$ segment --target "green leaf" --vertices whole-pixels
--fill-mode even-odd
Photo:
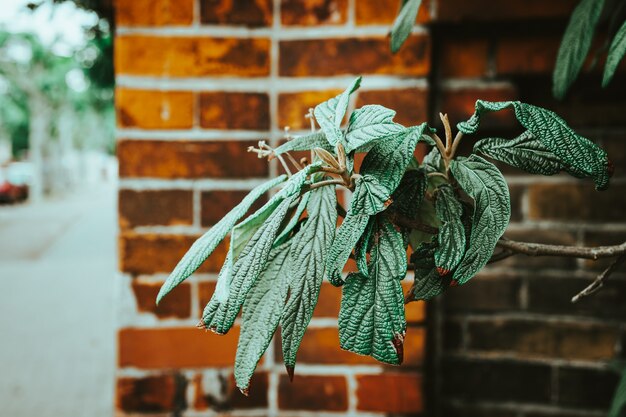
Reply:
[[[538,140],[533,135],[531,131],[526,131],[516,138],[510,140],[501,138],[485,138],[475,143],[473,150],[486,156],[523,170],[532,174],[553,175],[558,173],[565,169],[557,157]]]
[[[406,328],[404,309],[404,297],[402,291],[401,280],[406,276],[407,264],[402,235],[384,216],[377,216],[374,228],[374,243],[371,252],[368,277],[358,274],[349,274],[344,287],[339,318],[339,330],[340,344],[342,348],[359,354],[370,355],[379,361],[396,365],[403,362],[403,344]]]
[[[324,258],[333,240],[337,220],[335,187],[330,186],[313,189],[307,208],[309,219],[293,240],[290,256],[295,261],[291,273],[293,277],[289,289],[290,295],[281,318],[281,329],[283,357],[286,366],[291,374],[295,365],[297,352],[306,329],[311,319],[318,297],[324,274]]]
[[[615,391],[609,411],[608,417],[619,417],[623,416],[623,412],[626,408],[626,370],[623,370],[618,384]]]
[[[426,193],[427,185],[426,176],[422,170],[412,170],[406,172],[402,178],[400,183],[392,196],[393,202],[389,208],[402,216],[413,220],[417,218],[419,213],[419,209]]]
[[[504,232],[510,219],[510,200],[508,187],[504,178],[498,169],[491,163],[476,155],[472,155],[467,158],[460,158],[452,161],[450,167],[452,173],[462,189],[474,200],[474,212],[472,220],[472,228],[467,251],[454,273],[453,278],[460,284],[464,284],[486,265],[493,253],[497,242]]]
[[[274,154],[279,155],[293,151],[307,151],[316,148],[322,148],[330,152],[334,152],[334,147],[330,145],[323,131],[320,131],[306,135],[297,136],[274,149]]]
[[[370,144],[375,141],[382,140],[387,137],[405,130],[405,127],[392,121],[396,112],[379,105],[366,105],[361,108],[356,110],[351,114],[349,123],[344,140],[346,153],[350,153],[354,150],[364,151],[363,147]]]
[[[336,232],[335,237],[326,257],[325,266],[325,276],[333,286],[339,286],[343,285],[342,271],[354,247],[366,228],[370,216],[366,214],[356,214],[350,211],[344,219],[342,223]]]
[[[554,154],[569,173],[577,177],[588,177],[593,179],[598,190],[604,189],[608,186],[610,175],[609,162],[606,152],[589,140],[577,134],[557,115],[549,110],[516,101],[498,102],[490,102],[478,100],[474,114],[468,121],[459,123],[456,127],[464,133],[469,134],[476,132],[480,124],[481,115],[485,112],[502,110],[509,107],[513,108],[517,119],[520,123],[524,127],[547,149]]]
[[[377,179],[377,178],[370,175],[363,175],[358,178],[355,183],[355,189],[352,196],[351,211],[356,214],[363,214],[374,215],[384,210],[390,203],[390,194],[387,188],[383,187]]]
[[[626,53],[626,20],[624,22],[617,32],[611,43],[607,57],[607,59],[604,70],[602,85],[604,87],[608,86],[613,77],[616,70],[620,62]]]
[[[423,242],[415,251],[411,256],[411,261],[414,266],[414,282],[406,297],[406,302],[425,300],[431,299],[445,291],[450,285],[452,281],[449,276],[440,276],[436,268],[434,256],[437,248],[437,244],[432,242]]]
[[[223,218],[207,232],[197,240],[194,243],[189,250],[179,262],[173,271],[169,276],[161,288],[157,297],[157,304],[174,288],[196,271],[199,267],[208,257],[231,230],[240,218],[244,216],[256,200],[272,188],[284,182],[287,177],[284,174],[274,179],[258,186],[251,191],[244,199]]]
[[[465,254],[465,231],[461,219],[463,212],[461,204],[458,200],[451,186],[445,184],[437,189],[435,205],[436,213],[442,224],[439,228],[438,239],[438,246],[434,253],[435,262],[439,275],[444,276],[448,274],[455,269]]]
[[[403,5],[398,15],[395,20],[391,30],[391,49],[393,53],[396,53],[404,43],[410,34],[415,23],[420,5],[421,5],[421,0],[408,0]]]
[[[372,239],[375,220],[375,217],[371,216],[369,220],[367,225],[363,233],[357,242],[354,249],[355,259],[359,273],[366,277],[369,275],[368,268],[367,254],[369,253],[372,245],[373,244]]]
[[[323,132],[325,133],[328,143],[334,147],[343,137],[343,133],[340,128],[342,122],[348,108],[350,95],[359,88],[361,81],[361,77],[357,77],[352,83],[343,93],[316,106],[314,110],[314,115]]]
[[[298,224],[300,219],[306,208],[311,195],[311,193],[305,193],[300,199],[300,201],[291,218],[289,222],[280,233],[275,242],[273,246],[278,246],[283,244],[284,242],[288,240],[289,236]]]
[[[281,224],[291,203],[296,200],[297,195],[292,195],[282,201],[249,241],[241,252],[237,259],[231,259],[233,264],[231,269],[227,262],[223,268],[225,276],[220,271],[220,281],[230,281],[227,298],[223,301],[219,300],[215,293],[206,308],[202,320],[206,327],[219,334],[225,334],[231,328],[248,293],[265,267],[272,247]]]
[[[413,158],[413,154],[416,146],[427,126],[425,123],[419,126],[406,129],[390,137],[383,141],[378,142],[367,154],[364,159],[361,169],[361,175],[370,175],[376,177],[382,186],[386,187],[389,194],[392,194],[398,186],[405,172],[407,167]]]
[[[443,168],[441,155],[438,149],[435,146],[423,159],[422,167],[428,172],[442,172]]]
[[[288,292],[289,281],[291,277],[291,259],[289,255],[291,242],[290,241],[272,249],[266,267],[252,287],[244,303],[239,340],[237,348],[234,370],[234,374],[237,386],[242,392],[247,392],[252,375],[259,361],[269,345],[277,327],[284,307]]]
[[[562,99],[571,85],[578,75],[584,63],[592,42],[594,33],[604,5],[604,0],[582,0],[574,10],[572,14],[559,48],[555,68],[553,75],[553,93],[556,98]]]

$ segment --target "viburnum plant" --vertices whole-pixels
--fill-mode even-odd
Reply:
[[[446,115],[441,115],[445,134],[442,140],[428,124],[406,127],[393,121],[396,112],[379,105],[367,105],[353,111],[342,128],[352,94],[361,85],[359,77],[341,94],[317,106],[312,114],[322,130],[294,138],[274,149],[263,143],[253,150],[261,157],[277,158],[290,173],[289,162],[298,172],[279,176],[253,189],[243,201],[193,244],[162,287],[156,302],[191,275],[229,233],[230,245],[224,265],[220,271],[215,292],[205,308],[199,327],[225,335],[243,308],[234,373],[237,385],[245,394],[257,364],[280,325],[283,356],[288,373],[293,377],[297,351],[312,316],[324,278],[343,291],[338,324],[341,348],[398,366],[403,360],[403,342],[406,334],[405,303],[432,298],[450,287],[465,284],[488,263],[517,253],[577,256],[590,258],[623,256],[626,247],[593,248],[593,252],[577,254],[581,249],[516,243],[502,238],[511,216],[508,186],[499,169],[484,157],[494,159],[534,174],[552,175],[564,171],[576,177],[593,179],[598,190],[607,188],[612,167],[604,150],[577,134],[553,112],[517,101],[497,102],[477,101],[474,116],[457,125],[458,133],[454,137]],[[510,108],[526,131],[515,139],[485,138],[477,141],[468,157],[456,154],[463,135],[477,133],[483,114]],[[276,187],[281,187],[259,210],[241,220],[258,198]],[[336,199],[337,186],[352,190],[350,205],[345,209]],[[421,142],[433,147],[420,164],[414,156],[416,145]],[[408,294],[403,294],[401,283],[410,268],[414,270],[414,283]],[[312,161],[296,161],[290,152],[312,150]],[[344,276],[343,268],[352,256],[358,269]],[[354,162],[357,153],[366,154],[357,173]]]

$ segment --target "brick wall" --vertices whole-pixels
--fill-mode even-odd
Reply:
[[[396,0],[117,0],[116,68],[118,129],[121,298],[116,409],[121,416],[135,413],[205,415],[210,411],[235,415],[310,416],[312,412],[330,412],[334,415],[413,415],[541,417],[600,416],[606,408],[616,378],[606,370],[606,361],[623,353],[626,283],[619,275],[600,294],[573,307],[568,299],[593,277],[599,266],[577,260],[512,258],[486,271],[465,287],[456,288],[429,306],[427,338],[422,303],[410,305],[405,364],[401,368],[382,367],[371,360],[339,350],[336,322],[341,292],[324,283],[314,317],[299,354],[296,380],[290,384],[282,366],[279,347],[271,346],[254,379],[249,399],[236,392],[231,374],[237,340],[237,327],[224,337],[195,330],[201,310],[211,296],[226,249],[223,244],[198,272],[156,308],[153,301],[163,280],[196,237],[222,217],[249,189],[280,170],[244,151],[261,138],[278,144],[287,125],[296,133],[308,130],[307,109],[341,91],[357,73],[366,76],[355,104],[378,103],[397,110],[399,123],[414,124],[426,120],[437,126],[437,111],[446,111],[454,122],[470,116],[476,98],[494,100],[518,99],[552,108],[583,133],[602,142],[617,167],[611,191],[596,193],[591,185],[565,177],[539,178],[506,169],[514,203],[510,237],[568,244],[614,243],[626,237],[624,162],[626,79],[620,75],[608,90],[601,91],[597,72],[581,79],[563,104],[550,99],[550,75],[562,31],[576,0],[541,1],[431,0],[420,12],[414,33],[398,55],[390,55],[386,35],[397,10]],[[494,134],[513,134],[516,130],[510,113],[487,117],[484,124]],[[465,153],[473,141],[465,139]]]

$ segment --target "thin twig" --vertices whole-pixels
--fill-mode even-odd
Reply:
[[[330,179],[328,180],[327,180],[316,182],[305,187],[303,187],[303,191],[305,192],[309,191],[326,186],[333,185],[344,185],[344,181],[340,179]]]
[[[450,124],[448,118],[447,114],[444,115],[444,114],[440,112],[439,115],[444,127],[446,141],[445,146],[446,154],[449,154],[450,148],[451,150],[452,140],[452,133]]]
[[[576,303],[582,298],[593,294],[599,290],[604,286],[604,283],[616,269],[620,267],[626,260],[626,254],[621,254],[589,285],[573,297],[572,296],[571,303]]]
[[[501,261],[517,254],[513,252],[508,250],[503,250],[501,251],[493,254],[488,263],[489,264]]]
[[[500,248],[509,250],[515,253],[524,254],[530,256],[555,256],[570,257],[594,260],[619,256],[626,253],[626,242],[619,245],[592,247],[583,247],[559,245],[540,244],[536,243],[522,242],[505,239],[500,239],[497,244]]]
[[[441,155],[445,162],[447,154],[445,146],[443,143],[441,138],[435,133],[432,134],[432,139],[433,139]]]
[[[450,158],[454,158],[456,154],[459,145],[463,137],[463,133],[459,131],[456,135],[454,140],[449,154]]]

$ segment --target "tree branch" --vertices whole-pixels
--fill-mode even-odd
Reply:
[[[530,256],[555,256],[570,257],[595,260],[603,258],[608,258],[622,255],[626,253],[626,242],[618,245],[593,247],[583,247],[532,243],[515,241],[502,238],[497,243],[498,247],[511,251],[518,254],[522,254]]]
[[[589,285],[573,297],[572,296],[571,303],[576,303],[582,298],[593,294],[599,290],[604,286],[604,283],[614,271],[622,265],[626,259],[626,254],[623,254],[618,257]]]

